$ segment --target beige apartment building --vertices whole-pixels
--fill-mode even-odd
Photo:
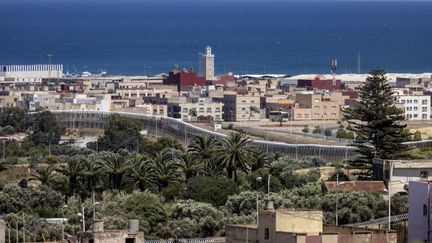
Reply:
[[[230,225],[226,226],[226,243],[253,243],[257,242],[264,243],[314,243],[318,242],[322,243],[355,242],[384,243],[382,242],[393,243],[397,243],[397,233],[393,231],[359,228],[341,226],[323,225],[323,215],[322,211],[308,211],[280,209],[276,210],[270,205],[268,208],[259,212],[258,224],[250,225]]]
[[[168,111],[170,115],[175,118],[180,118],[184,121],[194,121],[205,122],[222,121],[224,109],[223,111],[224,104],[220,102],[213,102],[211,98],[199,98],[195,101],[182,102],[174,103],[170,103],[168,106]]]
[[[142,104],[137,104],[136,103],[134,107],[127,107],[119,109],[118,111],[135,113],[142,114],[150,115],[165,116],[165,118],[168,114],[168,106],[165,104],[156,104],[144,103]]]
[[[331,94],[320,94],[302,93],[296,94],[296,103],[295,107],[293,111],[293,120],[337,120],[341,119],[341,108],[344,106],[345,100],[349,97],[343,96],[341,92],[335,92]]]
[[[235,94],[224,94],[223,102],[224,104],[224,121],[256,121],[260,120],[260,95],[257,93],[251,93],[243,95],[244,94],[239,94],[233,93]]]

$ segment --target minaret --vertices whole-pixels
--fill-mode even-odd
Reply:
[[[208,80],[214,80],[214,60],[215,56],[212,54],[210,45],[209,47],[208,45],[205,52],[202,56],[202,63],[203,73],[207,81]]]

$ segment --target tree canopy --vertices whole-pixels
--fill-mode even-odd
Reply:
[[[358,89],[360,100],[355,106],[343,110],[344,114],[344,118],[350,125],[349,130],[353,131],[356,136],[353,145],[357,147],[359,152],[358,158],[352,161],[353,165],[371,169],[372,162],[372,158],[392,159],[407,148],[401,143],[408,140],[409,136],[406,126],[400,123],[404,120],[404,111],[395,105],[396,97],[383,70],[375,69],[370,72],[366,80],[365,84]]]

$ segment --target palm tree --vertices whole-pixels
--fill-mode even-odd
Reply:
[[[85,180],[85,182],[87,185],[88,190],[89,190],[93,193],[95,190],[97,182],[99,178],[98,176],[101,172],[101,168],[100,163],[97,158],[96,156],[90,156],[84,160],[83,167],[82,175]]]
[[[187,150],[196,155],[203,161],[206,161],[211,159],[213,156],[214,150],[217,144],[217,140],[213,137],[208,136],[199,134],[195,136],[194,140]]]
[[[248,172],[252,166],[256,163],[256,149],[251,145],[251,141],[248,136],[242,133],[231,133],[228,137],[222,139],[220,144],[218,145],[216,149],[214,158],[226,169],[228,178],[233,178],[233,175],[236,182],[237,180],[237,170],[240,169],[246,172]]]
[[[186,177],[186,181],[191,178],[197,175],[202,168],[202,164],[198,157],[194,154],[191,152],[185,152],[183,155],[179,156],[178,160],[177,158],[178,163]]]
[[[42,185],[46,185],[48,186],[53,182],[55,181],[56,177],[55,171],[55,167],[51,166],[44,166],[39,168],[38,168],[35,173],[35,174],[32,175],[29,180],[35,180],[40,181]]]
[[[111,188],[117,190],[121,189],[124,183],[124,178],[130,168],[130,163],[129,161],[124,158],[126,157],[119,155],[121,154],[110,154],[106,156],[105,157],[102,162],[102,168],[103,172],[107,174]]]
[[[203,164],[202,172],[202,175],[210,177],[219,177],[224,175],[224,169],[221,164],[212,162],[213,161],[208,161],[207,163]]]
[[[156,177],[155,172],[154,165],[146,160],[145,161],[145,157],[139,154],[135,154],[130,160],[131,167],[130,176],[129,174],[130,179],[134,184],[134,186],[138,186],[138,187],[140,191],[144,191],[147,187],[154,185],[156,181]]]
[[[81,175],[83,166],[82,167],[82,162],[80,157],[75,157],[70,160],[69,160],[64,164],[60,165],[60,167],[56,170],[68,178],[69,181],[70,195],[74,195],[76,191],[76,189],[78,185],[78,177]]]
[[[168,186],[170,182],[174,181],[178,179],[178,172],[179,166],[173,158],[172,151],[164,150],[159,152],[149,159],[148,162],[154,165],[157,182],[159,190],[160,191]]]

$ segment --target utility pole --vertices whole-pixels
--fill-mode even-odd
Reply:
[[[339,173],[337,170],[336,174],[337,172],[336,178],[337,176],[336,187],[336,203],[335,218],[335,223],[337,227],[338,225],[338,208],[339,200],[338,195],[339,197],[338,193],[339,193],[338,189],[339,181]]]

